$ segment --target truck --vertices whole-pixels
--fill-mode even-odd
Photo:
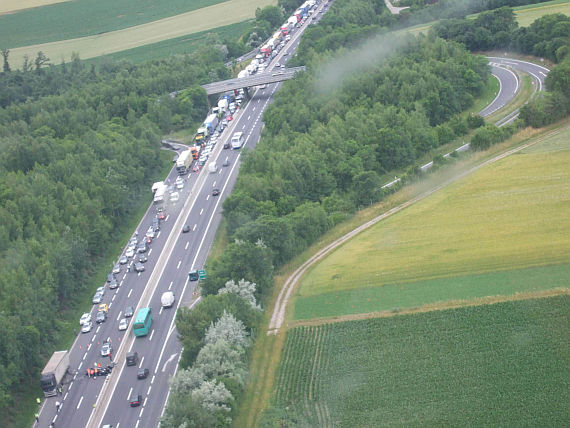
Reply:
[[[203,126],[207,128],[210,135],[214,132],[218,124],[219,120],[219,118],[214,114],[210,114],[206,119],[203,124]]]
[[[297,18],[298,17],[292,16],[290,17],[289,17],[287,22],[289,23],[290,28],[293,28],[298,21]]]
[[[173,306],[175,299],[174,293],[171,291],[167,291],[162,294],[161,299],[161,304],[163,308],[169,308]]]
[[[289,24],[287,20],[280,28],[281,32],[281,34],[283,37],[289,34]]]
[[[231,142],[231,146],[233,150],[238,149],[240,149],[243,145],[244,140],[243,137],[243,132],[235,132],[232,137]]]
[[[260,51],[263,56],[264,54],[264,57],[268,57],[271,54],[272,50],[271,46],[267,43],[261,47]]]
[[[195,146],[194,147],[190,147],[190,151],[192,154],[193,159],[196,160],[199,158],[200,148]]]
[[[193,158],[194,160],[191,150],[186,150],[181,153],[180,154],[177,160],[176,165],[176,169],[179,175],[183,175],[187,173],[189,171]]]
[[[218,102],[218,106],[222,112],[222,113],[226,111],[227,111],[229,103],[228,99],[226,98],[221,98]]]
[[[67,350],[63,351],[58,351],[54,353],[41,373],[40,384],[46,398],[57,395],[58,386],[60,386],[70,366],[69,354]]]
[[[156,192],[157,189],[161,187],[164,183],[163,181],[161,181],[153,183],[152,187],[152,191],[153,193]]]
[[[215,173],[217,170],[217,166],[215,161],[212,161],[208,166],[208,172],[211,173]]]
[[[196,146],[200,146],[203,147],[205,143],[205,141],[209,136],[209,131],[207,127],[203,126],[199,128],[198,129],[194,139],[195,143]]]
[[[164,184],[156,190],[154,194],[153,203],[155,205],[159,205],[163,204],[165,199],[165,194],[166,196],[168,189],[168,185]]]

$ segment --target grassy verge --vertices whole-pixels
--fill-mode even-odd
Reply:
[[[105,283],[107,275],[121,254],[123,249],[150,205],[152,198],[150,187],[148,192],[132,203],[137,207],[135,212],[121,228],[115,231],[116,240],[108,245],[108,251],[99,259],[93,262],[92,274],[87,282],[86,286],[76,291],[74,298],[65,311],[61,313],[58,323],[58,349],[69,349],[75,340],[76,336],[74,329],[78,330],[80,315],[92,309],[91,299],[96,288]],[[30,382],[22,386],[21,394],[16,400],[19,406],[3,425],[8,428],[15,427],[29,427],[33,425],[34,414],[37,410],[36,397],[43,398],[38,379],[30,379]],[[160,155],[163,159],[163,168],[154,176],[154,181],[164,179],[172,167],[171,156],[170,152],[161,151]]]
[[[568,278],[570,278],[570,264],[513,270],[476,275],[463,276],[379,287],[367,287],[359,289],[326,293],[297,299],[295,307],[294,320],[331,317],[360,313],[389,311],[399,311],[403,309],[420,307],[441,302],[474,299],[490,296],[507,296],[523,293],[569,287]]]
[[[303,426],[372,427],[380,421],[386,426],[520,426],[567,426],[570,421],[570,395],[567,387],[570,296],[546,298],[502,303],[426,313],[293,329],[288,334],[283,361],[277,377],[276,406],[295,418]]]

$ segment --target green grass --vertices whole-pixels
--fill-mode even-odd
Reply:
[[[492,102],[498,94],[500,87],[498,79],[491,75],[490,74],[488,81],[483,90],[481,96],[476,99],[472,107],[463,113],[465,114],[477,113],[480,111]]]
[[[570,15],[570,0],[557,0],[548,2],[531,5],[527,5],[513,8],[517,20],[520,27],[527,27],[533,23],[537,19],[543,16],[558,13],[562,13],[566,15]]]
[[[484,168],[377,224],[346,243],[313,267],[302,280],[298,291],[299,299],[320,294],[393,284],[400,284],[548,265],[570,263],[570,167],[570,127],[566,126],[559,134],[559,152],[537,151],[511,156]],[[549,139],[537,145],[549,148]]]
[[[289,331],[278,374],[273,408],[261,426],[278,426],[277,419],[297,419],[297,426],[363,427],[394,426],[532,426],[565,427],[570,424],[570,397],[568,385],[570,361],[568,350],[570,335],[570,296],[559,296],[409,315],[297,328]]]
[[[115,61],[125,60],[135,64],[165,58],[172,55],[183,54],[190,54],[203,47],[209,35],[215,34],[221,39],[237,40],[250,24],[250,21],[244,21],[239,23],[229,25],[198,33],[191,34],[184,36],[144,46],[94,58],[86,61],[88,63],[100,64],[110,60]]]
[[[468,276],[457,277],[378,287],[368,287],[355,290],[349,290],[306,297],[298,300],[294,312],[294,320],[301,320],[373,312],[407,309],[449,300],[468,300],[492,296],[509,296],[519,293],[525,293],[558,288],[568,288],[570,275],[570,264],[554,266],[541,267]]]
[[[220,3],[225,0],[170,0],[166,1],[146,0],[76,0],[37,8],[24,10],[14,14],[0,15],[0,38],[3,47],[11,48],[93,35],[126,28],[146,23]]]

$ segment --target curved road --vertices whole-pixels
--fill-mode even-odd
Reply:
[[[444,187],[468,175],[482,167],[498,160],[529,146],[530,143],[497,156],[480,165],[474,167],[454,178],[388,211],[351,231],[320,250],[293,272],[283,286],[278,296],[269,325],[267,334],[276,334],[282,326],[289,299],[299,280],[312,265],[325,257],[333,250],[361,232],[380,221],[425,198]],[[520,88],[518,76],[508,68],[513,68],[529,74],[534,79],[535,91],[544,89],[544,80],[550,70],[546,68],[529,62],[505,58],[493,57],[488,57],[492,68],[492,74],[499,79],[500,85],[499,93],[492,103],[480,112],[481,116],[486,116],[502,108],[512,100]],[[504,125],[515,119],[518,115],[518,109],[507,116],[500,126]],[[399,182],[398,178],[382,187],[389,187]],[[424,172],[434,163],[431,162],[421,167]],[[466,144],[456,150],[462,151],[467,149],[470,145]]]

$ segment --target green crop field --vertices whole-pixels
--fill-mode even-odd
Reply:
[[[146,0],[75,0],[42,7],[38,7],[0,16],[0,39],[3,47],[11,48],[81,37],[118,30],[150,22],[202,8],[223,2],[225,0],[170,0],[166,1]]]
[[[565,265],[570,262],[570,129],[567,125],[557,135],[539,143],[527,151],[509,157],[490,165],[377,224],[349,241],[312,268],[299,285],[297,302],[301,307],[303,298],[325,294],[327,298],[338,292],[373,287],[391,286],[384,293],[394,295],[395,285],[414,289],[413,305],[438,298],[430,286],[440,287],[439,300],[467,297],[472,293],[485,292],[485,286],[473,291],[466,287],[454,288],[453,284],[460,286],[462,280],[480,284],[474,275],[544,266]],[[521,282],[519,292],[541,286],[539,277],[534,285]],[[517,291],[517,286],[511,284],[505,291],[509,293]],[[510,279],[497,280],[497,284],[510,284]],[[456,278],[437,285],[441,278]],[[493,294],[501,295],[502,291],[499,285]],[[425,287],[409,284],[422,281]]]
[[[211,30],[216,28],[246,21],[255,17],[255,10],[271,4],[276,4],[276,0],[231,0],[211,6],[128,28],[84,37],[10,49],[9,62],[12,68],[21,68],[25,57],[34,58],[40,50],[57,65],[63,60],[69,62],[73,52],[77,52],[82,60],[111,54],[153,44],[167,40]]]
[[[570,15],[570,0],[558,0],[554,1],[530,5],[527,5],[513,8],[520,27],[526,27],[533,23],[537,19],[545,15],[549,14],[562,13],[566,15]]]
[[[405,426],[532,426],[565,427],[570,425],[570,358],[568,352],[570,337],[570,296],[558,296],[424,313],[291,329],[288,333],[276,382],[273,408],[267,413],[261,426],[278,426],[275,421],[287,415],[290,421],[296,420],[296,426],[350,427]]]
[[[88,63],[103,63],[109,60],[126,60],[134,64],[152,60],[162,59],[171,55],[184,54],[189,54],[194,52],[203,47],[208,35],[213,34],[218,35],[222,39],[236,40],[240,37],[250,24],[250,20],[237,23],[222,27],[218,27],[214,29],[184,36],[144,46],[94,58],[86,61]]]

